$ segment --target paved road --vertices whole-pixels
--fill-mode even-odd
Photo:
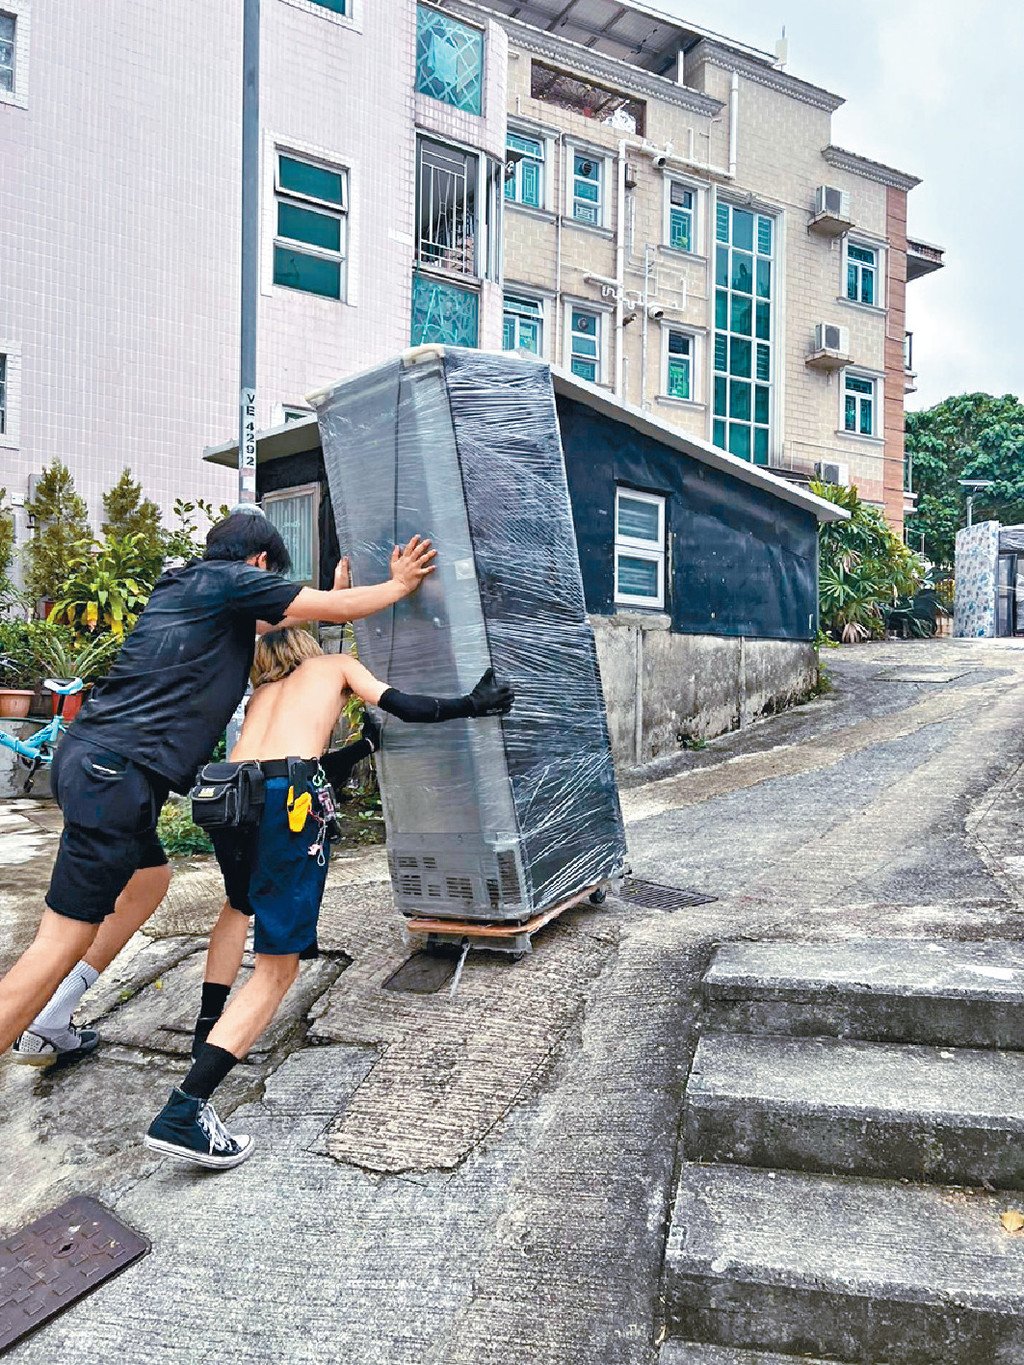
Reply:
[[[1019,936],[1024,925],[1024,850],[1019,847],[1024,751],[1024,647],[1013,642],[935,641],[863,646],[827,655],[837,685],[831,696],[675,759],[622,793],[636,875],[717,895],[715,903],[669,913],[611,902],[558,921],[518,965],[480,955],[468,963],[457,997],[396,995],[380,987],[405,957],[376,854],[338,867],[325,907],[324,939],[332,953],[306,976],[299,1004],[227,1095],[233,1126],[256,1134],[258,1153],[236,1172],[201,1176],[143,1157],[136,1138],[175,1074],[196,987],[197,950],[213,890],[177,900],[91,1006],[108,1041],[96,1058],[56,1078],[0,1067],[0,1140],[9,1154],[0,1223],[10,1227],[74,1189],[96,1192],[155,1243],[151,1256],[11,1353],[12,1362],[303,1362],[344,1361],[352,1365],[653,1365],[660,1328],[659,1281],[675,1164],[681,1094],[692,1050],[696,984],[715,941],[730,937]],[[33,910],[31,885],[0,901],[3,931],[21,935]]]

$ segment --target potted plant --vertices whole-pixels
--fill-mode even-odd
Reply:
[[[81,708],[85,691],[91,683],[108,672],[118,654],[122,641],[111,633],[104,633],[90,639],[83,639],[65,631],[58,631],[51,628],[40,641],[37,653],[37,663],[47,677],[69,680],[79,676],[86,685],[82,692],[67,696],[64,701],[63,716],[66,721],[73,720]],[[55,692],[52,696],[52,706],[55,714],[60,705],[60,698]]]
[[[33,685],[35,668],[28,642],[27,623],[17,621],[7,622],[0,622],[0,718],[22,719],[28,716],[34,690]]]

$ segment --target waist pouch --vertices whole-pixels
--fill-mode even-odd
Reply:
[[[196,782],[189,794],[192,804],[192,817],[195,824],[206,830],[240,828],[254,825],[259,822],[265,802],[265,784],[263,772],[257,763],[224,763],[208,763],[201,769]]]

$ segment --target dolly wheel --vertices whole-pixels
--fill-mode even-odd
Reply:
[[[607,900],[607,887],[600,887],[592,892],[589,897],[589,903],[596,905],[601,905]]]

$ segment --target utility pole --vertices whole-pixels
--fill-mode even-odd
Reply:
[[[243,0],[242,184],[241,207],[241,308],[238,468],[239,474],[239,503],[256,503],[256,374],[258,283],[259,102],[259,0]]]

